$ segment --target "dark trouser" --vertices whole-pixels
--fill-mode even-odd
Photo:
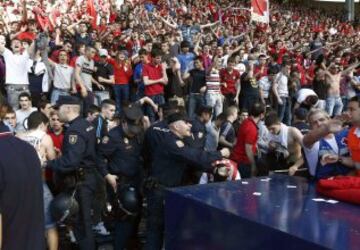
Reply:
[[[224,98],[224,103],[223,110],[226,111],[226,110],[229,106],[236,105],[235,101],[234,100],[234,99],[236,95],[236,94],[231,93],[229,94],[224,94],[225,100]]]
[[[147,250],[158,250],[162,248],[163,242],[164,220],[164,190],[160,188],[156,189],[148,190],[147,197],[147,211],[146,234],[146,243],[144,249]]]
[[[89,91],[88,90],[88,95],[85,97],[81,97],[81,95],[77,95],[82,99],[82,112],[85,118],[86,116],[87,118],[87,114],[90,108],[94,103],[94,96],[93,92]]]
[[[130,101],[129,100],[130,91],[129,84],[117,84],[113,86],[115,99],[116,105],[116,112],[120,115],[122,111],[122,107],[123,103]]]
[[[115,218],[115,229],[114,244],[114,248],[115,250],[119,250],[127,248],[129,244],[136,234],[137,232],[137,228],[140,221],[140,211],[139,213],[133,216],[129,216],[129,215],[124,218]],[[117,194],[115,194],[113,188],[108,185],[107,187],[108,195],[109,200],[114,204],[115,198],[116,200],[117,198]],[[120,209],[114,205],[112,209]],[[118,186],[118,191],[120,188],[120,186]],[[129,249],[131,249],[130,246]],[[134,186],[136,185],[131,185]]]
[[[83,181],[78,185],[75,198],[79,204],[79,213],[76,219],[76,222],[74,226],[74,233],[77,241],[79,245],[79,250],[95,250],[95,244],[94,235],[92,229],[92,225],[91,210],[92,204],[94,197],[95,189],[97,182],[96,178],[95,170],[91,171],[86,171]]]
[[[239,170],[242,179],[249,178],[253,177],[251,175],[251,164],[247,164],[239,163],[238,168],[238,172]]]
[[[136,234],[137,227],[139,222],[140,221],[138,216],[133,218],[128,218],[124,220],[120,221],[118,219],[115,223],[115,232],[114,249],[117,250],[125,249],[129,244],[130,239]]]
[[[240,110],[245,110],[249,111],[253,104],[258,101],[260,100],[259,95],[255,94],[243,94],[240,98],[239,102],[240,106]]]
[[[104,212],[106,204],[106,183],[104,179],[101,175],[101,174],[97,172],[95,173],[96,177],[96,181],[97,181],[93,204],[93,220],[94,226],[102,221],[102,213]]]
[[[146,112],[145,112],[147,116],[148,116],[151,123],[155,122],[157,118],[157,114],[155,113],[153,109],[150,105],[146,105]],[[155,104],[159,105],[163,105],[165,102],[165,100],[163,94],[159,94],[157,95],[149,96]]]

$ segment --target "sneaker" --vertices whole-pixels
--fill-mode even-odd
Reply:
[[[106,236],[111,234],[110,233],[106,228],[107,227],[105,227],[103,222],[98,223],[97,225],[93,226],[93,230],[98,234]]]

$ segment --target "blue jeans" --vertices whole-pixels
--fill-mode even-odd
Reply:
[[[197,110],[200,106],[204,105],[204,97],[202,94],[190,93],[188,107],[188,112],[189,118],[193,119]]]
[[[155,122],[157,118],[157,114],[155,113],[153,109],[150,105],[146,105],[145,112],[147,116],[148,116],[151,123]],[[157,94],[159,95],[149,96],[155,104],[159,105],[163,105],[165,102],[164,96],[161,94]]]
[[[341,113],[343,109],[343,103],[341,97],[333,97],[329,96],[331,97],[327,97],[326,102],[326,110],[330,117],[341,115]]]
[[[278,114],[280,121],[286,124],[287,125],[291,125],[291,102],[289,98],[290,97],[280,97],[283,103],[282,105],[278,104]]]
[[[146,196],[147,204],[146,213],[147,211],[147,216],[146,229],[147,227],[146,236],[146,242],[144,248],[146,250],[157,250],[162,249],[163,242],[164,224],[164,189],[154,189],[147,192]]]
[[[120,115],[122,108],[122,104],[129,101],[129,84],[117,84],[113,86],[115,98],[116,106],[116,110]]]
[[[56,104],[56,103],[60,97],[61,96],[68,96],[70,95],[68,91],[67,90],[63,90],[55,88],[52,90],[51,97],[51,104]]]
[[[207,105],[213,108],[213,117],[214,119],[220,114],[223,112],[223,98],[221,94],[213,93],[207,93],[205,97],[206,102],[206,106]]]

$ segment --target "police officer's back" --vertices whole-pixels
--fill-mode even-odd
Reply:
[[[16,250],[20,249],[27,250],[40,250],[45,249],[44,232],[45,228],[44,221],[43,192],[40,161],[34,148],[29,144],[13,136],[6,126],[0,121],[0,203],[0,207],[2,234],[2,243],[0,248],[6,250]]]
[[[168,116],[167,120],[169,125],[169,132],[162,133],[163,139],[155,150],[149,173],[149,176],[146,182],[147,192],[147,203],[148,201],[147,212],[148,216],[147,223],[147,236],[145,249],[160,249],[163,242],[162,237],[163,230],[164,202],[164,187],[175,187],[180,185],[183,175],[185,169],[188,164],[204,171],[212,172],[214,168],[212,164],[214,161],[222,159],[223,156],[229,156],[229,150],[225,149],[220,152],[209,152],[196,148],[189,147],[183,142],[183,138],[191,135],[191,125],[186,122],[186,118],[180,113],[176,113]]]

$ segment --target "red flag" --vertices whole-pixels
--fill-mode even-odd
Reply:
[[[97,14],[94,3],[94,0],[87,0],[87,13],[92,17],[91,24],[94,29],[95,29],[97,25],[96,26],[97,20]]]
[[[269,0],[251,0],[251,12],[252,20],[261,22],[268,23],[269,21]]]

